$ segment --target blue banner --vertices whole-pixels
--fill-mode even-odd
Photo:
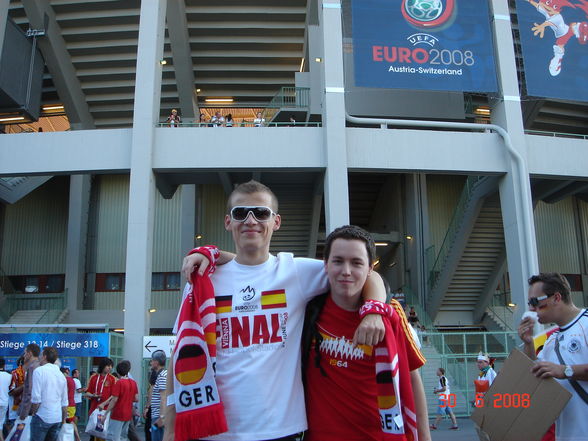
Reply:
[[[527,95],[577,101],[588,101],[588,89],[586,82],[588,67],[588,0],[561,0],[539,1],[517,0],[516,4],[523,58]]]
[[[359,87],[388,88],[423,90],[497,92],[497,86],[493,44],[487,0],[353,0],[352,6],[355,85]]]
[[[4,334],[0,334],[0,356],[7,357],[17,357],[23,354],[26,346],[31,343],[35,343],[42,348],[51,346],[56,348],[60,358],[67,357],[105,357],[109,355],[109,334],[105,333],[78,333],[72,334],[62,333],[38,333],[33,334],[15,333],[8,333]]]

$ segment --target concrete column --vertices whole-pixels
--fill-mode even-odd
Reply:
[[[191,184],[189,185],[185,184],[181,186],[181,220],[180,218],[181,225],[180,236],[182,253],[185,255],[193,248],[194,248],[196,231],[196,203],[197,189],[196,185]],[[182,288],[186,281],[182,274]]]
[[[424,304],[428,288],[426,283],[428,278],[425,251],[425,244],[429,242],[428,214],[427,203],[426,174],[408,174],[406,177],[406,223],[403,238],[405,260],[406,282],[422,304]]]
[[[67,291],[67,309],[71,312],[82,308],[84,292],[84,283],[89,206],[91,185],[91,175],[71,175],[70,182],[68,224],[66,258],[66,266],[65,287]]]
[[[349,201],[348,192],[343,190],[348,189],[344,89],[342,39],[341,4],[339,0],[325,0],[322,4],[322,18],[320,26],[322,31],[323,54],[322,59],[325,86],[323,100],[322,115],[326,162],[327,166],[325,176],[325,217],[327,234],[337,227],[349,223]]]
[[[166,0],[155,0],[141,3],[136,75],[136,81],[132,136],[129,204],[127,239],[126,276],[124,325],[125,330],[124,356],[132,362],[134,375],[141,377],[142,345],[143,336],[149,334],[150,323],[148,310],[151,304],[151,282],[153,242],[155,179],[152,168],[152,158],[155,139],[155,125],[158,120],[160,102],[162,67],[160,63],[163,53]],[[137,379],[142,385],[142,378]]]
[[[519,322],[526,307],[528,278],[539,269],[537,253],[530,184],[527,166],[527,147],[525,137],[513,41],[508,0],[492,0],[498,78],[500,91],[498,96],[492,103],[492,122],[504,128],[509,134],[513,147],[522,159],[522,165],[518,165],[511,155],[504,151],[510,164],[508,173],[502,178],[499,185],[512,301],[518,305],[514,317],[515,325]],[[525,223],[525,219],[530,221]]]

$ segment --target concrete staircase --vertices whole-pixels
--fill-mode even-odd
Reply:
[[[57,310],[52,311],[44,310],[21,310],[17,311],[7,320],[6,324],[10,325],[11,324],[19,325],[26,324],[26,325],[33,324],[46,324],[48,325],[44,332],[52,332],[51,324],[56,324],[63,323],[69,313],[69,310],[65,309],[61,311]],[[25,327],[8,328],[10,332],[19,333],[26,333],[31,332],[31,328]]]
[[[464,251],[460,259],[440,308],[440,311],[446,311],[465,310],[472,311],[485,287],[489,277],[496,265],[496,261],[504,248],[504,241],[501,212],[498,197],[492,197],[485,202],[477,218]]]
[[[420,369],[420,372],[427,400],[429,417],[432,418],[436,417],[438,406],[438,396],[432,392],[438,385],[438,378],[436,374],[437,369],[442,366],[442,357],[433,345],[423,344],[421,350],[428,362]],[[449,382],[450,388],[450,392],[456,396],[456,406],[451,410],[457,415],[467,415],[467,409],[466,396],[459,390],[460,386],[456,380],[446,371],[446,376]]]
[[[510,332],[516,331],[513,327],[512,323],[513,317],[513,313],[508,307],[504,306],[493,306],[491,307],[487,307],[486,310],[487,317],[495,323],[498,328],[503,331]]]
[[[276,253],[281,251],[292,252],[295,256],[304,257],[309,257],[309,238],[312,234],[313,206],[313,200],[314,182],[307,182],[294,185],[271,185],[272,189],[280,201],[279,206],[279,211],[283,219],[282,224],[280,229],[274,233],[270,247],[271,253]]]
[[[25,177],[10,177],[0,178],[0,200],[10,204],[12,204],[16,202],[44,183],[51,179],[51,176],[32,176],[28,177],[24,176]]]

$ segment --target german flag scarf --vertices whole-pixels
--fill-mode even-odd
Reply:
[[[401,322],[393,315],[398,314],[393,307],[385,303],[369,300],[360,308],[360,315],[363,319],[365,315],[374,313],[382,315],[386,331],[384,340],[375,347],[375,370],[378,398],[378,405],[381,421],[381,426],[383,434],[383,440],[395,441],[405,439],[409,441],[418,441],[417,421],[408,360],[406,356],[398,356],[406,353],[406,349],[403,344],[403,340],[394,337],[404,331],[393,324]]]
[[[177,339],[173,356],[173,366],[174,396],[176,413],[175,426],[175,441],[185,441],[215,435],[228,430],[224,411],[215,380],[216,354],[216,321],[214,289],[209,277],[214,270],[214,263],[219,253],[215,247],[201,247],[192,251],[207,256],[211,264],[204,276],[199,276],[195,270],[192,274],[191,288],[183,300],[179,313]]]

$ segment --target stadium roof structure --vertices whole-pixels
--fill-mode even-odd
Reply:
[[[178,108],[184,117],[192,117],[192,102],[205,106],[208,98],[233,98],[232,106],[249,107],[264,107],[283,86],[294,86],[294,73],[299,71],[304,50],[307,5],[305,0],[255,0],[244,2],[240,0],[213,1],[169,0],[167,6],[161,105],[162,116],[167,116],[172,108]],[[131,125],[135,84],[140,8],[140,0],[62,0],[34,1],[23,0],[10,2],[9,17],[25,31],[29,28],[44,28],[44,15],[48,16],[46,37],[40,37],[38,43],[48,68],[44,78],[42,104],[67,102],[67,94],[77,108],[83,108],[85,103],[95,127],[123,127]]]
[[[168,0],[161,100],[161,117],[165,118],[172,108],[178,108],[185,121],[193,119],[198,107],[207,106],[206,98],[232,98],[231,107],[265,107],[283,86],[295,86],[295,72],[308,69],[308,24],[313,22],[318,6],[317,0],[247,0],[228,0],[220,2],[209,0]],[[43,79],[42,104],[64,103],[75,127],[76,119],[86,120],[84,127],[110,128],[131,126],[132,122],[141,0],[11,0],[8,16],[24,30],[48,27],[48,33],[37,41],[48,66]],[[512,21],[525,129],[563,133],[588,134],[588,105],[578,103],[524,96],[524,75],[514,0],[509,0]],[[475,104],[487,104],[487,97],[473,95],[469,100]],[[347,17],[351,0],[343,0],[343,15]]]

